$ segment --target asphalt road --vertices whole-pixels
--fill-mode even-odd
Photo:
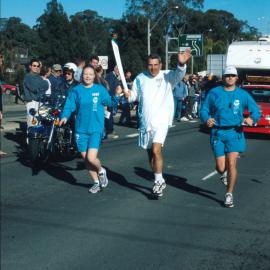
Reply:
[[[104,141],[100,153],[101,161],[108,170],[109,186],[102,192],[94,195],[88,193],[89,179],[80,158],[67,162],[52,162],[34,176],[21,144],[24,135],[17,129],[17,133],[10,131],[2,134],[8,156],[1,159],[1,270],[37,270],[42,269],[64,270],[77,269],[112,270],[138,270],[166,269],[175,270],[201,270],[210,269],[239,270],[270,269],[270,164],[269,160],[270,150],[269,138],[248,138],[248,150],[239,160],[238,184],[235,193],[235,208],[229,209],[223,207],[224,188],[217,175],[205,181],[201,179],[214,170],[213,159],[209,144],[209,135],[198,131],[198,123],[177,123],[176,127],[171,128],[164,149],[165,164],[164,175],[167,182],[167,187],[162,198],[154,201],[150,191],[153,184],[153,177],[146,158],[146,153],[136,146],[135,129],[116,127],[120,139]]]

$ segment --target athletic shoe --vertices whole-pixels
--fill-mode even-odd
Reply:
[[[103,188],[107,187],[108,183],[108,179],[106,174],[106,170],[103,168],[102,168],[101,172],[98,173],[98,177],[100,182],[100,186]]]
[[[188,118],[184,116],[184,117],[181,118],[181,121],[189,121],[189,119]]]
[[[227,178],[227,171],[225,171],[220,177],[221,182],[226,186],[228,185]]]
[[[232,193],[226,193],[225,195],[225,199],[224,206],[230,208],[234,207],[233,201],[233,197]]]
[[[89,192],[95,194],[93,193],[97,193],[101,191],[101,188],[99,182],[94,182],[94,183],[90,189],[89,188]]]
[[[166,184],[164,180],[163,182],[159,183],[161,182],[156,182],[153,187],[152,190],[153,194],[157,195],[159,197],[163,196],[163,191],[166,187]]]

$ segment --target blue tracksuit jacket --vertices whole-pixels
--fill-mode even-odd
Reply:
[[[97,132],[99,133],[103,133],[104,125],[104,106],[108,106],[111,107],[117,105],[118,98],[114,96],[111,97],[108,92],[103,86],[96,84],[89,88],[86,88],[83,84],[79,84],[81,85],[75,86],[69,94],[67,99],[62,113],[60,118],[69,118],[72,112],[76,112],[77,115],[75,125],[75,129],[76,133],[82,133],[89,134]]]
[[[226,91],[221,85],[209,91],[201,108],[200,114],[202,122],[206,123],[209,118],[214,118],[216,122],[215,126],[225,127],[228,126],[240,126],[243,121],[243,114],[245,109],[248,109],[251,117],[255,123],[259,120],[261,116],[260,111],[256,103],[252,97],[244,90],[240,88],[236,87],[234,91]]]

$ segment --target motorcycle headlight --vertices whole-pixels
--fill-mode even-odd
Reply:
[[[44,105],[42,106],[38,109],[38,114],[43,117],[46,117],[48,115],[50,108],[47,106]]]

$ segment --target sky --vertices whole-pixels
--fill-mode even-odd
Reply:
[[[225,10],[232,13],[238,20],[248,21],[249,25],[258,28],[259,32],[266,34],[270,34],[270,0],[204,0],[204,11],[211,9],[216,9]],[[125,0],[58,0],[63,6],[65,11],[69,16],[74,14],[77,12],[89,9],[97,11],[100,16],[119,19],[126,10]],[[43,14],[49,0],[0,0],[1,6],[1,18],[8,18],[13,16],[22,18],[22,22],[32,27],[32,26],[36,24],[36,19]]]

